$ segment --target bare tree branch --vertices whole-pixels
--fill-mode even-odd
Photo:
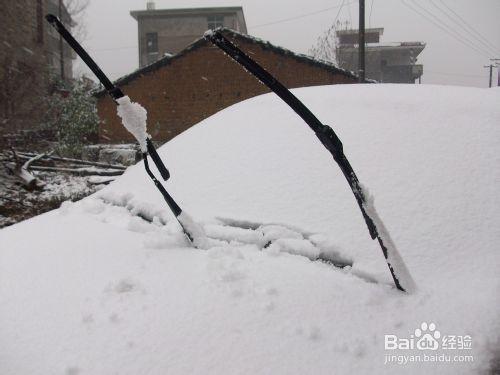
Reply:
[[[64,4],[68,12],[71,16],[74,22],[73,25],[73,34],[80,40],[85,40],[86,36],[85,12],[88,7],[90,3],[90,0],[63,0]]]
[[[26,161],[22,167],[23,168],[27,170],[29,170],[31,164],[36,161],[43,158],[48,156],[52,154],[54,152],[52,152],[45,154],[46,153],[39,154],[32,157],[27,161]]]
[[[340,24],[339,23],[335,23],[327,30],[317,39],[316,44],[309,49],[309,54],[317,59],[319,59],[331,62],[338,66],[342,66],[342,61],[341,50],[338,46],[338,42],[336,34],[337,29]]]
[[[18,157],[14,149],[12,149],[13,156],[16,163],[9,163],[5,165],[22,183],[25,188],[30,191],[39,187],[41,182],[33,175],[29,172],[27,168],[31,163],[33,159],[38,158],[38,156],[29,160],[25,164],[21,165]]]

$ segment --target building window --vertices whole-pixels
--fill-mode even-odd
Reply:
[[[147,33],[146,36],[146,49],[148,54],[153,53],[158,53],[158,34],[156,33]]]
[[[215,29],[219,27],[223,27],[224,25],[224,17],[215,15],[216,16],[208,16],[207,19],[208,25],[208,29],[212,29],[211,30]]]

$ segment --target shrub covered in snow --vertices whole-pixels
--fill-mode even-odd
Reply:
[[[47,98],[48,110],[45,117],[44,127],[54,131],[59,144],[58,148],[60,152],[69,156],[80,156],[84,145],[90,142],[97,132],[99,120],[96,109],[95,100],[91,95],[88,85],[84,80],[80,79],[69,85],[56,80],[54,84],[53,94]]]

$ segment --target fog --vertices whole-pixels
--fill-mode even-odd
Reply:
[[[424,41],[427,45],[417,62],[424,65],[423,83],[487,87],[489,71],[483,66],[490,63],[489,58],[500,58],[500,25],[497,18],[500,13],[500,1],[496,0],[401,0],[366,0],[366,27],[385,27],[382,42]],[[156,9],[221,6],[243,6],[249,34],[299,53],[306,53],[320,35],[331,26],[338,12],[338,19],[357,28],[358,20],[358,2],[346,0],[339,14],[340,0],[330,1],[322,0],[296,1],[276,0],[272,1],[254,0],[214,0],[210,1],[194,0],[156,0]],[[146,8],[146,0],[91,0],[84,17],[85,33],[83,44],[108,75],[115,79],[138,68],[137,34],[137,23],[128,12]],[[74,69],[77,74],[88,72],[81,62],[77,62]],[[465,20],[465,24],[451,12],[441,13],[438,8],[446,10],[446,5]],[[477,40],[479,33],[493,46],[489,48]],[[497,70],[494,69],[494,85],[497,80]],[[458,23],[453,23],[449,17],[454,17]],[[443,28],[454,35],[447,34]]]

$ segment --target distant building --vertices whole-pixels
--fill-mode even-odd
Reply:
[[[423,65],[416,64],[418,55],[422,52],[425,47],[425,43],[421,42],[406,42],[387,44],[380,44],[380,37],[383,33],[383,28],[365,29],[365,39],[366,43],[365,52],[365,71],[366,77],[380,82],[393,83],[413,83],[423,75]],[[339,30],[336,32],[337,40],[337,47],[336,51],[338,64],[342,68],[357,72],[358,70],[358,30]]]
[[[226,27],[245,34],[247,30],[242,7],[222,7],[200,8],[170,9],[155,9],[154,2],[149,2],[146,10],[131,11],[130,13],[138,22],[139,67],[143,67],[156,61],[166,55],[173,55],[179,52],[198,38],[207,30],[219,27]]]
[[[116,84],[135,101],[140,103],[148,110],[148,131],[155,141],[166,142],[204,119],[229,106],[252,97],[269,92],[267,88],[200,35],[197,40],[178,53],[172,56],[166,56],[155,62],[117,80]],[[235,43],[278,79],[287,87],[292,88],[322,85],[357,83],[358,79],[353,73],[338,68],[334,65],[278,47],[268,42],[224,28],[223,34]],[[117,115],[116,106],[104,89],[96,94],[98,99],[97,106],[100,121],[99,132],[100,140],[105,143],[133,142],[133,137],[123,126]]]

